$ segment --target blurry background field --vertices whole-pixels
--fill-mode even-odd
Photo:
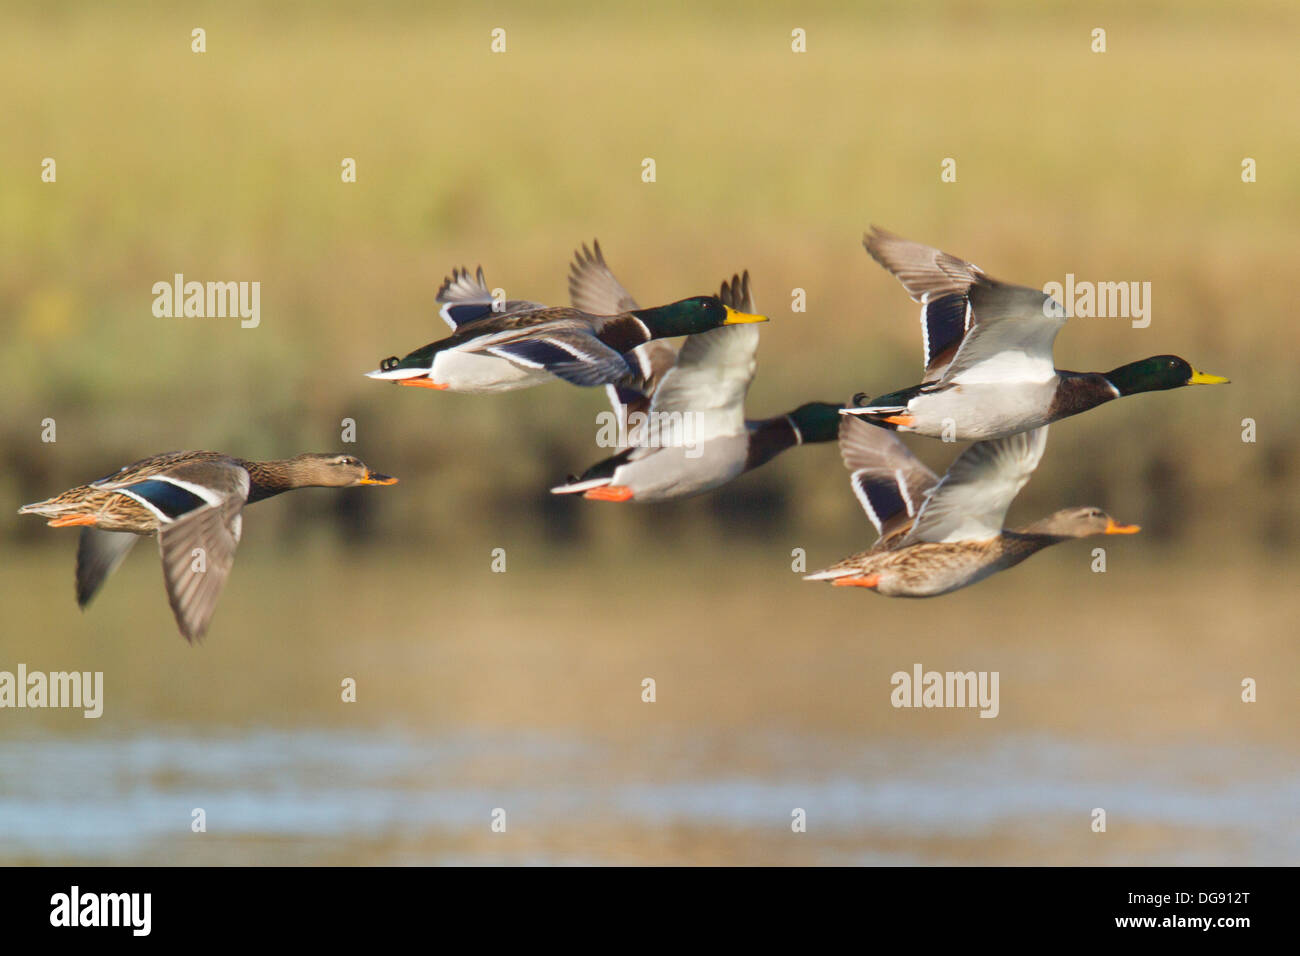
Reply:
[[[1115,4],[1077,12],[1025,4],[739,4],[708,9],[326,4],[8,4],[0,15],[0,314],[3,320],[0,517],[0,669],[104,669],[110,692],[101,721],[48,712],[0,711],[0,859],[264,862],[1296,862],[1297,440],[1293,275],[1300,182],[1294,4]],[[710,497],[649,510],[551,498],[547,485],[593,462],[602,393],[555,386],[500,396],[449,396],[372,384],[360,373],[444,333],[432,296],[452,266],[478,264],[512,295],[561,302],[571,249],[596,235],[623,281],[647,305],[705,291],[748,267],[766,325],[748,410],[756,416],[915,382],[920,352],[913,304],[858,244],[871,223],[935,244],[1023,284],[1078,279],[1152,282],[1152,323],[1076,318],[1057,341],[1062,366],[1104,370],[1145,355],[1174,351],[1234,384],[1135,398],[1062,423],[1011,517],[1029,519],[1066,504],[1098,503],[1145,532],[1109,547],[1109,572],[1091,574],[1088,546],[1063,547],[981,587],[931,602],[893,602],[802,583],[789,567],[796,547],[817,567],[870,539],[833,446],[800,449]],[[367,493],[304,492],[256,507],[208,642],[191,650],[175,634],[150,545],[140,548],[85,616],[72,601],[74,537],[13,516],[14,508],[158,450],[200,446],[258,458],[339,448],[341,419],[357,421],[356,453],[403,483]],[[928,668],[1001,670],[1003,716],[892,710],[887,679],[917,660]],[[188,279],[261,281],[262,321],[154,318],[151,285],[180,271]],[[506,838],[486,830],[492,806],[521,807]],[[917,452],[941,469],[954,449],[917,440]],[[215,817],[202,839],[187,830],[194,805]],[[341,677],[359,678],[359,704],[337,703]],[[788,833],[791,807],[809,809],[807,838]],[[1086,829],[1093,806],[1113,814],[1105,837]],[[1240,680],[1261,680],[1259,704],[1239,703]],[[659,680],[659,703],[639,702],[644,676]],[[489,54],[491,28],[506,28],[508,53]],[[342,158],[357,159],[358,183],[340,183]],[[942,158],[957,159],[958,182],[939,182]],[[792,28],[807,30],[808,53],[790,53]],[[189,52],[193,27],[207,29],[207,53]],[[58,183],[39,182],[45,156],[57,159]],[[1088,50],[1096,26],[1107,29],[1108,53]],[[1245,156],[1258,160],[1258,183],[1240,181]],[[496,547],[508,551],[507,574],[488,570]],[[789,311],[793,288],[807,290],[808,312]],[[42,419],[56,419],[58,442],[41,443]],[[658,182],[641,182],[642,158],[656,159]],[[1242,419],[1258,422],[1258,442],[1241,442]]]

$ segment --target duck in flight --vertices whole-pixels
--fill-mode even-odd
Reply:
[[[840,404],[810,402],[784,415],[760,420],[746,420],[743,402],[754,375],[759,332],[752,324],[690,334],[678,352],[669,342],[653,341],[632,351],[634,374],[617,385],[606,386],[623,434],[629,435],[626,448],[551,490],[555,494],[579,494],[593,500],[650,502],[685,498],[715,489],[796,445],[835,440],[838,430]],[[576,308],[598,310],[635,310],[636,303],[605,263],[598,241],[592,250],[585,246],[576,254],[570,273],[570,294]],[[726,307],[748,315],[755,311],[747,272],[722,283],[718,298]]]
[[[725,305],[716,296],[695,296],[651,309],[624,308],[610,314],[592,313],[573,307],[548,307],[526,300],[495,301],[480,267],[472,278],[466,269],[455,270],[444,282],[437,295],[441,316],[453,330],[451,335],[401,356],[384,359],[379,368],[366,374],[371,378],[407,386],[469,393],[510,391],[561,379],[580,386],[598,386],[629,380],[640,370],[627,354],[653,340],[708,331],[719,327],[764,322],[765,316],[743,313]]]
[[[75,586],[78,604],[83,610],[140,536],[157,535],[168,597],[181,635],[191,642],[205,634],[241,538],[243,506],[293,489],[307,487],[344,487],[394,484],[398,479],[371,471],[362,461],[348,454],[305,454],[286,460],[250,461],[210,451],[180,451],[145,458],[100,479],[69,490],[52,498],[23,506],[18,513],[43,515],[51,527],[80,527]]]
[[[922,383],[869,400],[860,393],[842,414],[860,416],[886,428],[953,440],[989,440],[1036,428],[1124,396],[1191,385],[1227,383],[1229,379],[1195,370],[1179,356],[1163,355],[1141,359],[1105,373],[1057,370],[1053,364],[1053,342],[1067,319],[1063,307],[1042,291],[993,280],[976,266],[946,253],[874,228],[863,240],[867,252],[900,281],[911,297],[920,304],[925,370]]]
[[[1141,530],[1135,525],[1122,525],[1097,507],[1067,508],[1015,531],[1002,528],[1008,508],[1037,466],[1046,446],[1047,426],[1000,439],[975,443],[964,451],[941,479],[916,458],[893,433],[848,416],[841,425],[840,446],[853,491],[879,535],[873,547],[806,576],[804,580],[827,581],[836,586],[860,586],[891,597],[931,597],[955,591],[1018,564],[1044,548],[1071,539],[1101,534],[1131,534]]]

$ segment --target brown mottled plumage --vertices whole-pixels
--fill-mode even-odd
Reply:
[[[116,472],[46,500],[22,506],[18,513],[46,516],[51,527],[80,527],[76,579],[78,604],[84,608],[140,536],[157,535],[169,600],[181,634],[191,641],[204,635],[231,566],[241,532],[243,505],[296,488],[394,484],[397,479],[372,472],[361,460],[346,454],[305,454],[286,460],[250,461],[210,451],[179,451],[153,456],[126,466]]]
[[[1063,510],[1020,530],[1006,530],[994,538],[982,541],[924,542],[905,544],[907,529],[895,532],[872,548],[837,562],[810,579],[829,579],[835,585],[869,587],[886,596],[903,597],[931,597],[959,589],[1014,566],[1046,547],[1068,540],[1100,534],[1132,533],[1137,527],[1120,525],[1098,508],[1083,507]]]
[[[841,424],[840,440],[842,455],[851,472],[851,486],[880,535],[874,546],[805,577],[809,580],[826,580],[837,586],[860,586],[894,597],[932,597],[962,588],[1017,564],[1045,547],[1075,538],[1099,534],[1134,533],[1138,527],[1119,525],[1098,507],[1067,508],[1019,530],[1002,529],[1007,508],[1038,464],[1046,444],[1046,427],[1007,438],[973,444],[954,463],[941,481],[912,455],[892,433],[851,417]]]

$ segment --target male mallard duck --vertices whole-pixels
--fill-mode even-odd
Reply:
[[[585,243],[576,253],[570,266],[569,285],[571,305],[587,313],[602,315],[625,313],[639,308],[638,304],[608,267],[597,239],[590,250]],[[616,384],[607,384],[605,388],[620,422],[625,424],[631,412],[648,412],[652,394],[677,359],[678,349],[670,340],[655,339],[634,348],[628,355],[632,360],[634,374]],[[723,303],[737,308],[736,302]]]
[[[363,462],[347,454],[304,454],[288,460],[249,461],[210,451],[179,451],[153,456],[123,467],[119,471],[46,500],[21,507],[18,514],[38,514],[48,518],[49,527],[82,527],[77,556],[76,585],[78,605],[84,608],[141,535],[157,534],[168,597],[181,634],[191,641],[205,634],[240,538],[243,506],[295,488],[394,484],[398,479],[372,472]]]
[[[938,250],[873,228],[863,241],[868,252],[901,282],[912,298],[922,304],[921,319],[926,373],[921,384],[864,402],[862,395],[842,414],[862,416],[884,427],[952,440],[982,440],[999,438],[1053,422],[1123,396],[1190,385],[1227,383],[1229,379],[1197,371],[1179,356],[1160,355],[1133,362],[1103,374],[1056,370],[1052,354],[1054,339],[1066,320],[1064,308],[1043,292],[990,279],[976,266]]]
[[[1066,540],[1100,534],[1127,534],[1139,531],[1136,525],[1120,525],[1097,507],[1067,508],[1018,530],[1002,529],[1009,505],[1037,466],[1046,444],[1047,426],[970,446],[959,456],[941,480],[909,452],[896,435],[855,418],[846,418],[841,428],[840,447],[853,490],[880,536],[872,547],[804,578],[808,580],[829,580],[833,585],[866,587],[891,597],[932,597],[962,588],[1017,564],[1046,547]]]
[[[389,357],[367,376],[404,385],[462,392],[498,392],[533,386],[559,378],[580,386],[595,386],[626,380],[636,372],[625,354],[652,340],[705,331],[723,326],[767,321],[767,317],[737,312],[711,296],[690,297],[658,308],[621,310],[614,314],[593,314],[574,307],[546,307],[531,301],[512,301],[496,306],[480,267],[472,280],[467,270],[458,270],[445,280],[436,299],[443,304],[440,314],[454,330],[452,335],[411,352],[403,358]]]
[[[837,433],[839,404],[809,403],[785,415],[758,421],[744,419],[744,398],[754,374],[758,329],[743,325],[690,335],[678,353],[665,343],[649,343],[663,348],[634,355],[639,365],[633,382],[609,387],[612,402],[628,436],[629,447],[551,491],[556,494],[583,493],[586,498],[610,501],[659,501],[686,497],[709,491],[766,462],[785,449],[801,443],[833,440]],[[601,307],[618,304],[635,309],[635,302],[609,270],[597,243],[593,254],[585,245],[575,258],[569,283],[576,305]],[[727,306],[748,314],[754,310],[748,272],[722,284],[718,298]]]

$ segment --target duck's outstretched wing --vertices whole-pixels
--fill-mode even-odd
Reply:
[[[182,636],[192,642],[205,634],[231,567],[240,536],[242,502],[233,502],[221,507],[210,507],[158,531],[159,548],[168,598]]]
[[[197,463],[194,467],[177,469],[178,477],[192,482],[206,492],[207,503],[176,520],[162,525],[158,533],[159,548],[169,602],[182,635],[191,642],[204,636],[231,568],[241,533],[243,508],[249,494],[250,480],[247,471],[234,461]]]
[[[850,473],[851,488],[881,539],[897,535],[910,525],[920,510],[927,495],[940,479],[911,453],[894,433],[855,417],[844,416],[840,422],[839,443],[842,458]]]
[[[84,609],[91,601],[104,582],[120,564],[140,535],[128,532],[105,531],[92,527],[82,527],[79,537],[76,568],[76,594],[79,607]]]
[[[898,279],[910,296],[922,306],[920,316],[925,374],[922,382],[936,381],[941,375],[974,321],[967,294],[972,285],[984,278],[984,273],[976,266],[934,248],[898,236],[874,226],[864,237],[863,246],[877,262]]]
[[[493,340],[473,349],[500,357],[526,368],[544,370],[576,385],[588,387],[615,383],[632,375],[632,369],[626,357],[601,341],[587,328],[557,324],[530,331],[526,336]]]
[[[759,331],[755,324],[740,324],[688,336],[677,356],[676,362],[655,391],[651,404],[651,413],[692,413],[695,417],[695,431],[699,440],[745,432],[744,399],[755,373]],[[722,284],[720,297],[726,306],[745,312],[754,312],[748,271]]]
[[[606,385],[606,392],[614,412],[620,424],[620,433],[629,433],[628,417],[634,413],[646,414],[650,409],[654,394],[663,379],[676,363],[678,355],[677,347],[665,340],[657,339],[646,343],[626,354],[634,370],[632,375],[618,383]]]
[[[585,243],[576,251],[570,266],[569,280],[570,301],[575,308],[594,315],[614,315],[638,309],[639,305],[608,266],[598,240],[594,240],[590,248]],[[606,386],[607,395],[620,424],[620,434],[627,434],[627,417],[634,412],[647,413],[655,390],[663,377],[676,362],[677,348],[669,341],[656,339],[639,346],[628,354],[634,373],[624,381]]]
[[[1044,382],[1056,375],[1051,352],[1055,338],[1066,319],[1064,309],[1042,291],[992,280],[979,267],[935,248],[902,238],[875,227],[864,238],[864,246],[870,255],[899,280],[911,297],[922,304],[921,322],[925,367],[924,383],[939,381],[960,384],[983,383]]]
[[[604,258],[599,241],[595,240],[591,249],[585,244],[576,252],[570,265],[569,286],[571,304],[581,311],[595,315],[614,315],[638,309],[638,303],[610,270]]]
[[[541,304],[525,300],[511,300],[502,302],[500,308],[494,308],[495,300],[486,283],[483,270],[480,265],[472,278],[466,268],[453,269],[452,274],[445,278],[437,294],[436,301],[441,304],[440,315],[453,331],[469,323],[493,316],[526,312],[544,308]]]
[[[972,287],[969,299],[976,323],[965,336],[940,379],[943,384],[983,384],[1048,383],[1057,377],[1052,350],[1055,339],[1066,320],[1064,309],[1049,296],[1037,290],[998,283]]]
[[[985,541],[998,537],[1002,532],[1008,507],[1030,477],[1040,461],[1046,445],[1047,425],[993,441],[976,442],[961,454],[928,496],[903,543],[973,541]]]

